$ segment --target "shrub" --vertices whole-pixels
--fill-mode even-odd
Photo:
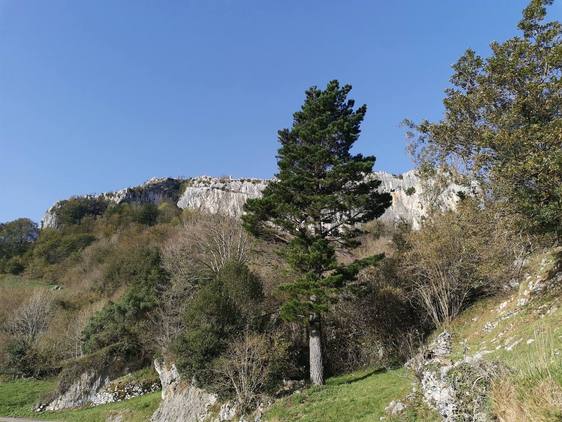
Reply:
[[[108,201],[102,198],[84,197],[76,197],[66,200],[60,201],[54,210],[57,225],[62,226],[68,226],[80,224],[84,218],[89,216],[96,217],[103,215],[108,206]]]
[[[188,304],[184,314],[185,330],[176,342],[175,349],[180,370],[190,378],[194,378],[202,385],[213,388],[213,361],[221,356],[226,350],[234,335],[241,332],[246,327],[255,325],[260,311],[258,305],[262,297],[261,286],[255,276],[250,273],[246,267],[238,263],[230,263],[220,272],[215,279],[202,286]]]
[[[136,359],[141,361],[146,358],[147,352],[143,339],[152,334],[146,332],[147,327],[146,314],[158,304],[158,289],[167,283],[167,275],[161,268],[160,257],[157,249],[149,248],[140,248],[131,250],[130,254],[118,258],[109,266],[107,276],[112,278],[113,282],[119,282],[127,285],[128,289],[119,302],[109,304],[91,318],[83,333],[85,352],[90,353],[115,344],[122,343],[130,355],[136,354]]]
[[[235,395],[239,412],[244,413],[256,407],[260,394],[277,385],[286,362],[288,344],[278,336],[245,332],[242,338],[233,341],[221,358],[216,361],[214,366],[216,375],[223,378],[225,383]]]
[[[19,275],[20,274],[25,270],[25,266],[24,261],[22,258],[23,257],[15,256],[11,258],[4,264],[4,271],[11,274],[15,275]]]
[[[159,213],[158,207],[155,204],[149,203],[133,207],[134,211],[133,217],[133,221],[139,224],[150,226],[156,224]]]
[[[43,229],[35,245],[31,254],[35,267],[39,271],[46,266],[60,263],[64,260],[72,256],[77,256],[81,250],[90,244],[96,239],[95,236],[89,233],[77,233],[61,231],[53,229]]]
[[[405,194],[408,196],[409,196],[413,195],[416,191],[415,187],[409,187],[405,190]]]

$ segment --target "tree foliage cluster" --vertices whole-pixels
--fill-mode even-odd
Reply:
[[[21,218],[10,222],[0,224],[0,272],[5,272],[15,274],[19,274],[24,270],[24,266],[22,256],[32,247],[33,243],[39,235],[39,231],[37,224],[26,218]]]
[[[527,231],[552,235],[560,239],[562,231],[562,24],[557,21],[546,22],[546,8],[553,0],[532,0],[523,13],[519,26],[522,34],[503,42],[491,43],[492,54],[485,59],[469,49],[453,67],[452,86],[446,90],[444,118],[438,122],[423,121],[417,124],[408,122],[413,130],[411,148],[414,156],[422,166],[453,167],[463,175],[478,179],[482,188],[492,195],[514,214],[521,216],[520,222]]]

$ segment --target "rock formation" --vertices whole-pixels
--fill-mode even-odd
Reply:
[[[113,203],[153,203],[172,202],[182,209],[196,209],[210,213],[220,213],[237,218],[242,214],[244,204],[248,198],[255,198],[260,196],[270,180],[260,179],[235,179],[228,177],[217,178],[205,176],[188,179],[158,178],[151,179],[139,186],[102,194],[87,196],[93,198],[101,198]],[[452,183],[440,190],[437,195],[428,195],[428,188],[433,184],[423,180],[412,170],[400,175],[394,175],[384,172],[376,172],[372,175],[381,181],[380,191],[391,192],[393,200],[392,205],[381,218],[382,221],[389,222],[406,221],[416,230],[431,206],[438,206],[445,209],[454,209],[458,198],[457,192],[467,189]],[[57,227],[56,212],[61,203],[57,202],[46,213],[42,222],[42,227]]]

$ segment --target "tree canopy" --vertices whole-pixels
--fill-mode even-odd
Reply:
[[[423,121],[418,124],[409,123],[416,133],[411,148],[419,162],[442,166],[453,166],[465,174],[479,179],[483,187],[500,200],[513,212],[524,217],[526,228],[533,232],[562,234],[562,48],[561,41],[562,27],[559,21],[545,22],[546,6],[552,4],[552,0],[532,0],[525,10],[519,25],[522,35],[509,39],[503,43],[495,42],[491,44],[492,55],[487,58],[480,57],[472,50],[467,50],[453,67],[452,87],[446,90],[444,118],[438,122]]]
[[[376,157],[350,153],[360,134],[360,127],[367,109],[365,105],[355,108],[354,100],[346,98],[351,90],[351,85],[340,86],[339,81],[330,81],[324,91],[314,86],[308,90],[301,110],[295,113],[292,128],[278,131],[278,138],[281,145],[277,157],[279,170],[274,181],[264,190],[262,198],[249,200],[246,205],[243,219],[245,227],[254,234],[280,239],[287,244],[287,261],[301,277],[282,287],[288,294],[288,299],[282,306],[281,312],[284,319],[307,321],[316,324],[321,313],[326,310],[335,289],[357,273],[360,262],[347,267],[339,266],[336,257],[336,248],[349,248],[357,245],[357,238],[361,231],[359,224],[379,217],[391,203],[390,194],[378,192],[380,182],[371,174]],[[373,261],[366,259],[363,264]]]

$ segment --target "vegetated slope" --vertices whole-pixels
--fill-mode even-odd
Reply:
[[[276,421],[377,421],[386,414],[385,409],[390,401],[405,395],[411,390],[413,376],[403,368],[387,370],[383,368],[378,370],[364,370],[329,379],[324,387],[315,387],[296,392],[289,397],[275,403],[265,416],[265,420]],[[439,420],[436,414],[425,408],[420,404],[419,414],[426,421]],[[409,416],[405,419],[415,420],[416,415]]]
[[[445,329],[452,334],[452,346],[451,361],[461,361],[465,356],[482,355],[485,361],[495,363],[506,370],[492,382],[487,401],[488,417],[504,421],[557,421],[562,419],[562,296],[562,248],[535,254],[528,262],[518,288],[477,302],[462,313]],[[341,421],[378,420],[381,416],[388,420],[403,420],[421,421],[442,420],[439,416],[428,408],[421,398],[420,388],[410,370],[404,368],[386,371],[363,371],[330,379],[325,387],[305,389],[275,403],[266,415],[266,421]],[[392,400],[400,400],[407,405],[405,410],[394,416],[388,415],[385,409]],[[433,338],[442,331],[436,330]]]
[[[562,420],[562,306],[562,270],[561,266],[562,248],[536,254],[530,261],[518,290],[510,294],[478,302],[454,321],[450,328],[453,338],[453,358],[459,358],[464,354],[474,354],[480,352],[486,360],[499,362],[507,368],[507,374],[494,381],[489,399],[492,413],[504,421],[547,421]]]
[[[33,411],[33,407],[42,394],[52,391],[56,386],[56,380],[50,380],[19,380],[0,383],[0,415],[12,417],[29,417],[34,419],[40,419],[62,421],[103,422],[111,418],[124,422],[141,422],[148,421],[160,402],[160,391],[121,402],[92,407],[54,412],[37,413]]]

